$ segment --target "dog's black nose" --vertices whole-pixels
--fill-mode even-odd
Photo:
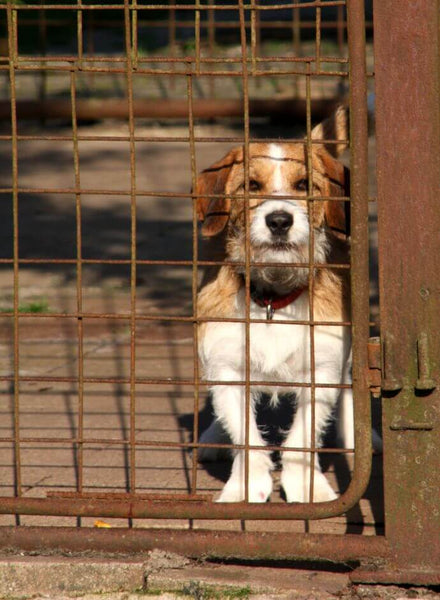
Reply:
[[[267,226],[274,235],[282,235],[286,234],[293,224],[293,216],[289,213],[285,211],[275,211],[268,214],[265,219]]]

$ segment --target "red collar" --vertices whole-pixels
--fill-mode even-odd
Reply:
[[[266,307],[267,319],[271,320],[275,311],[283,308],[294,302],[308,287],[297,288],[287,295],[283,296],[273,295],[270,296],[257,293],[251,286],[251,298],[259,307]]]

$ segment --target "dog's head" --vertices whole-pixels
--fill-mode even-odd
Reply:
[[[329,235],[343,235],[346,231],[344,202],[319,199],[345,195],[348,173],[337,157],[347,144],[347,110],[340,107],[333,116],[313,129],[311,157],[307,155],[307,142],[269,144],[265,143],[249,144],[249,227],[251,260],[257,262],[309,262],[310,232],[313,227],[314,234],[314,262],[325,262],[329,241]],[[244,152],[242,146],[233,149],[223,158],[200,174],[196,187],[198,213],[202,226],[202,234],[207,238],[226,232],[226,248],[229,259],[239,262],[244,260],[246,225]],[[259,272],[269,286],[288,276],[287,288],[307,280],[307,269],[283,270],[268,268]],[[340,141],[331,144],[323,140]]]

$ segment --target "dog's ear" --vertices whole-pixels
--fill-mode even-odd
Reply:
[[[340,105],[332,115],[314,127],[311,133],[312,140],[324,140],[322,145],[328,153],[337,158],[348,147],[349,133],[349,112],[347,107]],[[314,148],[321,148],[320,144],[313,144]],[[325,140],[328,140],[336,143],[326,143]]]
[[[348,107],[340,105],[332,115],[314,127],[311,133],[312,140],[322,140],[322,144],[313,144],[313,148],[323,162],[328,184],[324,195],[333,196],[350,196],[349,170],[336,160],[348,146],[349,138],[349,114]],[[346,201],[329,200],[324,203],[324,217],[326,225],[336,235],[345,239],[350,233],[350,204]]]
[[[214,236],[222,232],[228,222],[231,205],[231,199],[226,197],[220,198],[210,198],[211,195],[220,195],[225,193],[226,183],[232,167],[236,162],[238,158],[239,148],[235,148],[219,161],[215,163],[210,167],[201,172],[198,178],[195,193],[198,196],[197,201],[197,214],[199,219],[202,223],[201,231],[203,236],[208,237]]]
[[[327,185],[325,191],[325,195],[333,197],[342,196],[350,197],[350,172],[348,168],[325,152],[321,152],[320,156],[325,168]],[[344,239],[350,235],[350,201],[328,200],[324,202],[324,216],[326,225],[338,237],[343,237]]]

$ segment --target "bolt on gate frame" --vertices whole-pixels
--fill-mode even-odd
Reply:
[[[351,235],[352,323],[353,343],[353,390],[355,409],[354,473],[348,489],[334,502],[295,504],[213,503],[197,490],[197,419],[202,382],[196,361],[192,381],[182,381],[194,385],[194,441],[178,445],[194,450],[191,491],[184,496],[136,494],[136,386],[166,381],[143,378],[136,370],[136,323],[167,318],[136,314],[136,280],[139,264],[136,243],[136,111],[133,89],[134,75],[151,73],[137,53],[137,14],[152,7],[125,0],[124,5],[112,6],[123,10],[126,56],[112,67],[89,64],[81,45],[83,13],[108,7],[90,4],[64,5],[24,5],[10,1],[2,10],[8,25],[8,58],[1,68],[9,74],[13,187],[0,192],[12,194],[14,235],[13,258],[0,261],[13,267],[14,306],[10,314],[14,333],[14,374],[0,377],[11,384],[14,396],[14,437],[2,441],[14,443],[16,468],[20,473],[20,383],[28,379],[19,372],[19,323],[31,315],[19,311],[19,272],[22,262],[18,241],[20,192],[17,141],[19,137],[15,75],[21,70],[43,69],[44,57],[27,61],[18,52],[17,14],[23,9],[38,10],[54,8],[77,12],[78,54],[53,67],[71,73],[71,111],[75,157],[75,193],[77,210],[77,257],[71,261],[77,268],[78,310],[69,316],[77,320],[79,347],[79,423],[77,440],[79,469],[82,464],[81,449],[86,439],[83,434],[83,385],[89,381],[81,367],[82,320],[88,316],[81,305],[82,267],[87,261],[81,256],[81,190],[79,174],[75,75],[80,71],[113,70],[125,75],[130,156],[131,255],[127,262],[130,269],[130,312],[124,316],[129,325],[131,342],[129,385],[130,391],[130,427],[128,443],[130,462],[130,491],[126,494],[86,494],[80,485],[74,494],[53,493],[46,498],[26,497],[21,493],[0,498],[0,512],[5,514],[147,519],[237,519],[246,520],[323,519],[345,513],[363,497],[372,469],[370,387],[381,387],[383,397],[385,535],[378,536],[156,529],[69,529],[68,545],[71,550],[95,549],[138,551],[156,547],[169,548],[187,554],[237,558],[359,560],[374,564],[374,569],[360,568],[351,575],[354,581],[440,584],[439,441],[438,437],[439,401],[439,293],[435,262],[439,252],[440,214],[436,205],[440,168],[438,87],[439,83],[439,57],[438,0],[427,0],[424,4],[391,0],[376,3],[374,8],[378,165],[379,245],[381,335],[379,345],[369,344],[369,311],[367,127],[367,74],[365,56],[364,0],[311,1],[283,4],[283,8],[315,7],[317,17],[326,6],[346,6],[349,57],[351,182],[350,197]],[[257,52],[256,20],[265,5],[241,0],[234,5],[238,12],[241,53],[236,74],[242,81],[245,163],[249,156],[251,103],[249,81],[267,74]],[[158,67],[167,75],[179,67],[179,76],[186,78],[192,182],[196,181],[194,105],[194,81],[203,74],[221,77],[232,73],[206,70],[215,62],[204,58],[201,51],[201,15],[208,7],[200,2],[178,6],[195,14],[195,56],[168,60],[169,68]],[[1,546],[29,549],[65,546],[66,530],[53,527],[3,527]],[[306,77],[306,145],[311,149],[311,77],[321,74],[320,40],[316,38],[316,56],[288,60],[290,75]],[[197,216],[194,208],[192,277],[193,307],[196,303],[198,268],[214,263],[198,259]],[[194,324],[194,345],[197,349],[197,311],[191,317],[179,319]],[[250,18],[251,47],[247,47],[247,14]],[[225,5],[209,3],[209,10],[223,10]],[[248,406],[251,381],[244,381]],[[244,322],[249,340],[249,310]],[[315,456],[319,448],[313,446],[308,450]],[[153,6],[169,11],[171,5]],[[314,327],[313,315],[307,325]],[[332,447],[331,452],[346,452]]]

